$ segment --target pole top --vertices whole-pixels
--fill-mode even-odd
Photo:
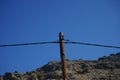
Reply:
[[[59,32],[59,35],[63,36],[63,32]]]
[[[61,32],[59,32],[59,40],[64,40],[64,34]]]

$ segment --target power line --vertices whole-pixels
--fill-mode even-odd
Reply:
[[[0,47],[6,47],[17,46],[21,46],[30,45],[34,45],[45,44],[58,43],[57,41],[52,41],[50,42],[36,42],[28,43],[16,44],[10,44],[0,45]]]
[[[95,44],[89,43],[77,42],[76,42],[69,41],[64,43],[69,44],[79,44],[84,45],[93,46],[104,47],[111,48],[115,48],[120,49],[120,47],[118,46],[113,46],[100,44]]]
[[[52,41],[50,42],[35,42],[29,43],[15,44],[10,44],[0,45],[0,47],[5,47],[18,46],[23,46],[30,45],[34,45],[47,44],[53,44],[57,43],[58,45],[59,41]],[[120,47],[118,46],[105,45],[101,44],[97,44],[89,43],[78,42],[68,41],[63,42],[66,44],[78,44],[92,46],[96,46],[101,47],[114,48],[120,49]]]

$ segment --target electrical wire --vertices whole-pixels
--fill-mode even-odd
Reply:
[[[58,43],[60,42],[57,41],[53,41],[49,42],[38,42],[28,43],[16,44],[10,44],[0,45],[0,47],[4,47],[17,46],[21,46],[30,45],[34,45],[45,44]]]
[[[68,41],[64,43],[69,44],[79,44],[84,45],[93,46],[104,47],[111,48],[115,48],[120,49],[120,47],[118,46],[113,46],[100,44],[95,44],[89,43],[77,42]]]
[[[53,44],[57,43],[58,45],[59,41],[52,41],[50,42],[35,42],[29,43],[15,44],[10,44],[0,45],[0,47],[4,47],[17,46],[23,46],[30,45],[34,45],[47,44]],[[92,46],[96,46],[101,47],[114,48],[120,49],[120,47],[118,46],[113,46],[100,44],[96,44],[88,43],[78,42],[68,41],[63,42],[66,44],[78,44]]]

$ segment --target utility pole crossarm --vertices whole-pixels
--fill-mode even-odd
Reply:
[[[64,36],[62,32],[60,32],[59,35],[60,48],[61,59],[62,65],[63,78],[63,80],[68,80],[68,78],[66,68],[66,62],[64,50]]]

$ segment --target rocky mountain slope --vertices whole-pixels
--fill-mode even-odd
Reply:
[[[112,55],[105,57],[107,56],[102,57],[97,60],[80,60],[82,59],[78,60],[67,60],[67,74],[69,78],[69,80],[120,80],[120,53],[116,53],[118,54],[110,54]],[[6,72],[4,76],[1,76],[0,80],[62,80],[62,69],[61,62],[59,61],[52,61],[42,67],[30,72],[22,73],[20,73],[16,71],[14,73]]]

